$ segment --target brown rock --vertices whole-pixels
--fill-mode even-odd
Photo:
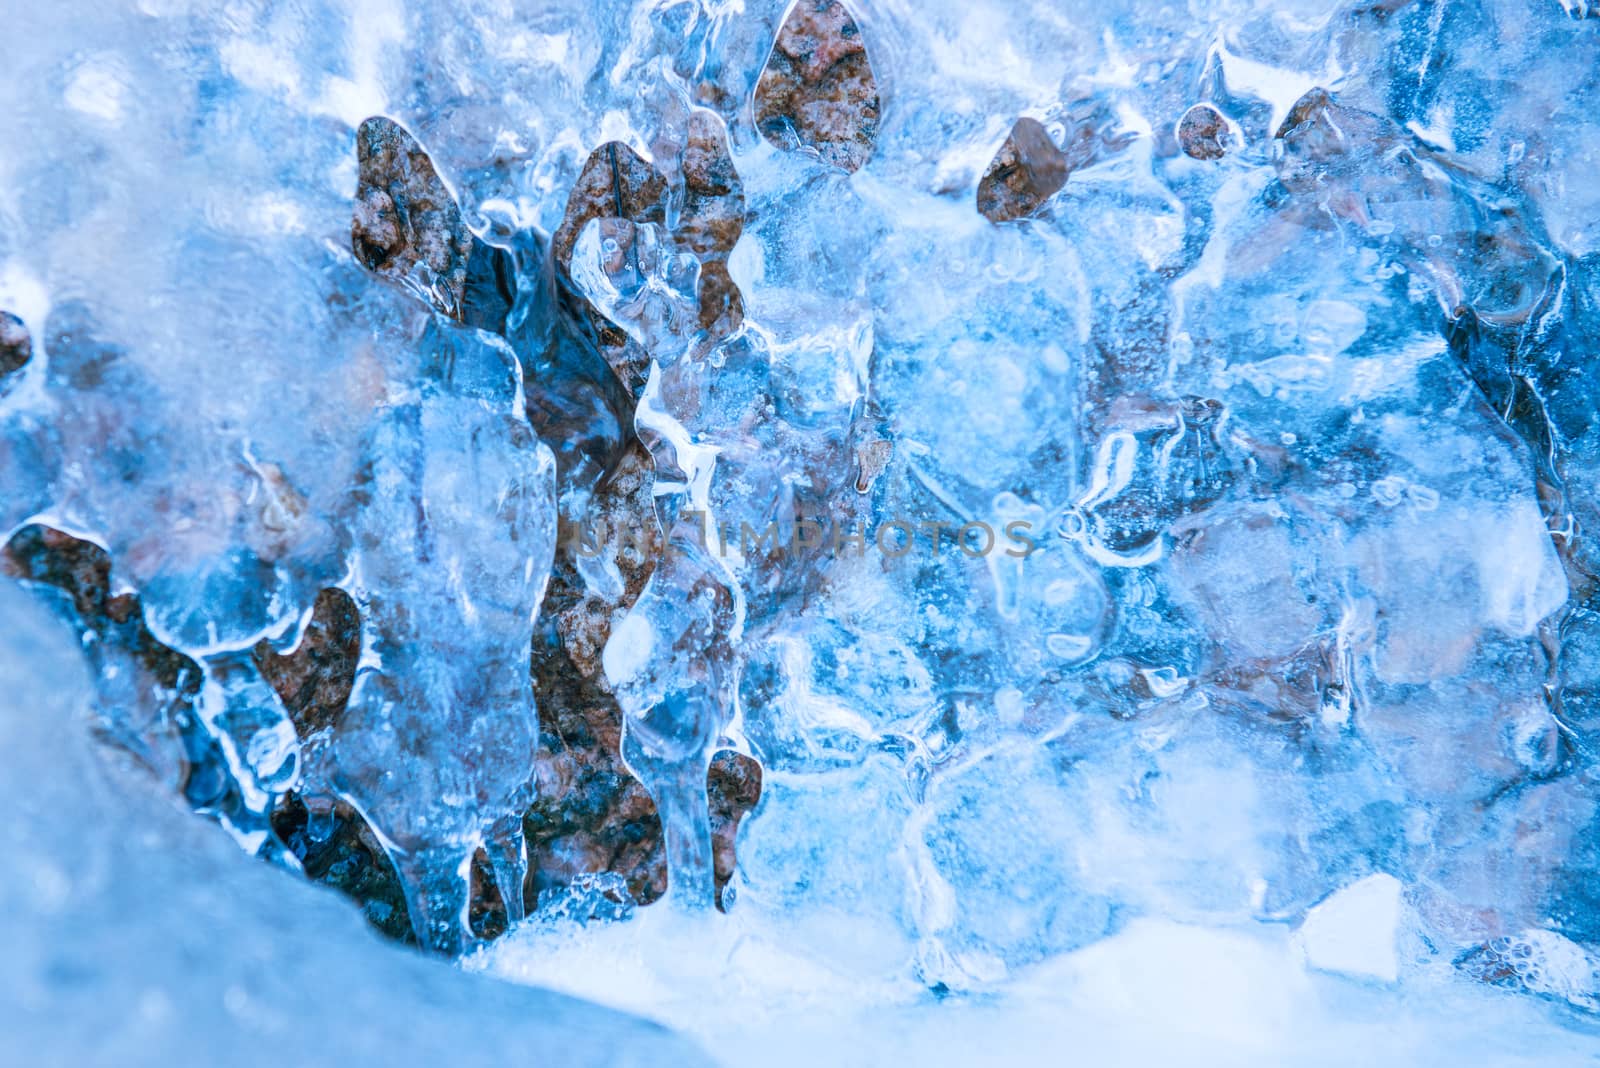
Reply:
[[[592,220],[614,218],[665,225],[667,182],[655,168],[625,144],[610,141],[596,149],[587,160],[569,196],[563,219],[552,238],[552,252],[558,274],[569,283],[563,286],[563,297],[576,307],[576,313],[588,322],[601,352],[619,378],[635,397],[639,394],[647,377],[650,357],[628,335],[575,293],[569,282],[572,251],[585,226]]]
[[[197,808],[219,802],[227,784],[218,777],[219,755],[207,754],[193,705],[203,677],[198,663],[159,642],[145,625],[137,596],[111,594],[111,559],[100,547],[47,527],[33,526],[18,532],[0,555],[0,573],[59,589],[68,595],[89,648],[116,648],[120,666],[132,662],[137,673],[131,691],[146,708],[118,710],[123,723],[171,724],[196,760],[179,769],[175,784]],[[380,844],[359,814],[342,802],[324,801],[319,804],[326,814],[319,829],[312,829],[309,808],[293,792],[278,801],[271,815],[272,830],[300,861],[308,877],[341,890],[360,903],[369,921],[383,933],[405,942],[413,938],[399,881]],[[321,666],[328,658],[310,650],[350,644],[343,636],[339,591],[327,591],[317,602],[317,615],[301,647],[287,657],[273,657],[276,676],[269,675],[293,713],[317,715],[319,708],[343,703],[318,676],[340,674]],[[155,765],[162,755],[141,739],[118,732],[109,737],[168,779],[167,769]],[[306,725],[298,718],[295,724],[304,736]],[[302,680],[299,687],[285,684],[290,678]],[[325,636],[329,630],[341,636],[338,641]]]
[[[138,597],[132,594],[111,595],[111,562],[108,554],[98,546],[45,526],[28,526],[19,531],[0,553],[0,574],[55,587],[69,595],[81,626],[103,641],[127,642],[149,672],[151,685],[190,695],[199,689],[200,670],[193,660],[163,644],[145,627]]]
[[[688,137],[682,157],[682,170],[685,186],[685,203],[677,232],[686,245],[703,259],[716,254],[725,257],[734,247],[743,229],[745,210],[742,182],[729,152],[725,127],[714,114],[703,109],[691,111],[688,123]]]
[[[28,363],[32,354],[32,345],[30,336],[23,322],[17,317],[8,312],[0,310],[0,376],[7,375],[20,369]]]
[[[430,157],[407,131],[389,118],[377,116],[365,120],[357,132],[359,175],[352,227],[352,249],[358,260],[375,273],[419,290],[439,311],[460,319],[472,239],[455,200],[436,171]]]
[[[755,92],[755,117],[762,134],[774,145],[785,150],[812,149],[826,162],[853,174],[869,159],[877,136],[881,98],[860,31],[849,11],[836,0],[799,0],[781,28]]]
[[[584,227],[594,219],[619,218],[638,223],[648,222],[665,225],[667,182],[654,167],[625,144],[613,141],[602,145],[590,155],[571,191],[563,218],[552,239],[552,248],[557,266],[564,272],[569,271],[574,246]]]
[[[106,709],[105,736],[144,763],[162,782],[187,793],[196,804],[215,801],[223,788],[208,761],[199,740],[182,736],[195,728],[194,706],[203,675],[195,661],[160,642],[146,626],[138,598],[131,594],[112,595],[110,556],[99,546],[37,524],[19,530],[0,553],[0,575],[61,590],[68,598],[91,665],[115,664],[119,672],[115,707]]]
[[[666,893],[667,877],[662,827],[654,800],[619,758],[623,713],[600,679],[585,677],[572,661],[557,652],[536,672],[541,724],[547,746],[539,761],[538,799],[524,821],[529,855],[530,899],[537,900],[596,873],[621,877],[634,903],[649,904]],[[758,802],[761,789],[761,768],[752,758],[724,750],[713,759],[707,783],[717,905],[736,865],[735,840],[740,821]]]
[[[737,830],[741,821],[759,802],[762,784],[762,768],[754,759],[733,751],[722,751],[715,755],[708,774],[708,791],[714,863],[715,890],[718,908],[724,908],[723,893],[735,869],[735,845]]]
[[[726,129],[721,120],[708,110],[696,109],[690,113],[687,142],[682,157],[685,200],[677,234],[700,258],[702,267],[698,293],[701,328],[720,338],[736,331],[743,321],[742,295],[727,272],[726,261],[744,228],[745,206],[742,183],[729,152]]]
[[[716,339],[729,335],[742,324],[742,296],[726,271],[726,260],[743,229],[745,206],[742,185],[728,149],[726,130],[720,118],[703,108],[690,112],[680,161],[683,199],[674,236],[702,261],[699,287],[700,327]],[[551,241],[557,270],[570,280],[571,256],[578,238],[589,221],[611,218],[665,227],[669,180],[653,165],[621,142],[609,142],[592,152],[571,191],[563,218]],[[624,384],[637,397],[647,377],[650,355],[585,302],[582,310],[607,361]],[[578,300],[568,286],[568,300]]]
[[[321,591],[314,604],[312,619],[296,649],[281,655],[264,641],[254,651],[255,662],[262,675],[279,695],[302,741],[333,727],[343,712],[351,691],[360,654],[359,610],[343,590],[332,588]]]
[[[703,263],[698,290],[700,327],[714,338],[723,338],[737,331],[743,322],[743,295],[729,275],[725,259],[716,259]]]
[[[867,493],[892,460],[893,452],[893,443],[886,439],[874,437],[860,444],[856,450],[858,473],[855,483],[855,489],[860,493]]]
[[[980,182],[977,193],[978,211],[993,222],[1009,221],[1031,215],[1064,186],[1069,174],[1067,158],[1051,139],[1045,127],[1035,119],[1025,117],[1018,120]]]
[[[415,938],[399,877],[377,837],[355,809],[342,801],[313,802],[321,812],[314,816],[307,803],[292,792],[279,801],[271,816],[273,831],[300,862],[307,878],[340,891],[359,903],[368,922],[386,936],[403,943],[414,944]]]
[[[1210,104],[1200,103],[1190,108],[1181,119],[1177,131],[1178,141],[1185,154],[1197,160],[1210,161],[1221,159],[1227,152],[1232,137],[1226,120],[1218,110]]]
[[[1323,88],[1312,88],[1297,101],[1276,133],[1282,148],[1275,162],[1281,182],[1294,193],[1318,192],[1332,183],[1369,184],[1379,187],[1393,182],[1399,168],[1378,160],[1389,147],[1404,141],[1404,134],[1387,118],[1337,103]]]
[[[666,874],[659,817],[647,791],[627,770],[619,755],[623,713],[604,683],[599,659],[613,623],[641,593],[656,555],[648,541],[644,554],[623,547],[640,534],[657,538],[652,498],[653,466],[642,446],[633,442],[614,475],[599,487],[579,529],[564,531],[540,618],[546,628],[536,639],[533,676],[543,739],[536,776],[536,802],[524,821],[529,860],[529,903],[591,874],[608,873],[622,876],[634,901],[647,904],[665,892]],[[579,550],[616,561],[624,586],[612,596],[587,588],[577,564]]]
[[[650,794],[629,773],[619,757],[622,711],[598,679],[586,677],[559,645],[536,658],[535,678],[543,743],[537,769],[537,799],[523,822],[529,855],[529,901],[535,901],[591,873],[613,873],[622,877],[633,900],[644,905],[664,894],[667,879],[660,820]]]
[[[50,585],[62,590],[71,597],[74,609],[85,626],[92,628],[108,619],[111,599],[109,592],[111,567],[109,555],[98,546],[45,526],[28,526],[18,532],[7,545],[0,563],[4,573],[18,579]],[[121,604],[117,614],[125,619],[127,604]]]
[[[583,517],[570,529],[563,529],[557,556],[557,569],[567,580],[566,596],[547,595],[542,615],[556,620],[564,648],[585,677],[598,678],[600,671],[600,656],[614,619],[635,601],[644,588],[664,543],[654,511],[654,468],[648,453],[637,439],[632,440],[615,470],[596,490]],[[577,570],[577,556],[614,561],[624,585],[614,597],[586,587]]]

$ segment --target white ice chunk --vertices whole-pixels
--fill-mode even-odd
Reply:
[[[1376,874],[1345,886],[1311,909],[1298,932],[1298,939],[1308,965],[1316,969],[1392,983],[1398,979],[1399,969],[1397,942],[1401,913],[1402,884],[1390,874]]]

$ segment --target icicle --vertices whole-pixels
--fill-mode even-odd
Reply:
[[[288,864],[288,855],[272,833],[268,816],[275,800],[297,784],[299,773],[299,742],[293,725],[274,690],[262,678],[248,649],[216,654],[203,660],[204,679],[196,708],[207,731],[217,742],[236,786],[236,794],[219,814],[231,832],[246,848]]]
[[[446,956],[458,956],[472,941],[468,916],[472,846],[444,845],[412,851],[390,847],[388,852],[399,876],[418,943],[425,949]]]
[[[524,886],[527,869],[527,854],[521,813],[514,813],[496,821],[486,837],[484,846],[507,916],[508,923],[517,923],[525,917]]]

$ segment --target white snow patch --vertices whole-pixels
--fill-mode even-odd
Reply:
[[[1315,969],[1394,983],[1399,977],[1397,941],[1400,920],[1402,884],[1393,876],[1378,873],[1344,887],[1310,910],[1296,937],[1307,964]]]

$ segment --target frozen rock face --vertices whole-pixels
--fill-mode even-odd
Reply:
[[[428,340],[427,373],[415,397],[391,406],[368,440],[369,465],[357,496],[351,583],[361,618],[363,655],[345,711],[329,745],[331,788],[360,810],[391,847],[424,943],[452,951],[467,937],[468,877],[471,854],[487,834],[507,855],[506,885],[516,890],[506,907],[520,919],[523,875],[521,813],[529,803],[538,733],[530,665],[533,626],[551,563],[556,532],[554,456],[536,440],[521,409],[519,366],[506,345],[443,327]]]
[[[532,629],[556,540],[554,463],[525,415],[520,362],[504,342],[449,323],[487,317],[468,265],[493,259],[477,251],[454,198],[414,138],[388,119],[305,134],[305,102],[201,90],[210,73],[173,58],[132,65],[110,50],[83,61],[43,12],[17,31],[59,44],[35,56],[70,73],[61,101],[103,163],[82,195],[33,205],[8,222],[6,350],[33,356],[6,377],[6,536],[30,521],[105,549],[118,611],[101,701],[152,747],[160,700],[132,669],[157,648],[194,664],[183,694],[193,694],[164,760],[198,807],[215,812],[247,847],[294,867],[300,860],[274,832],[274,811],[292,795],[306,799],[321,817],[344,798],[368,820],[398,864],[445,849],[465,864],[481,835],[520,884],[520,836],[538,727],[530,686]],[[297,643],[321,596],[342,585],[356,598],[362,669],[348,701],[324,694],[314,716],[298,693],[293,715],[260,668]],[[269,138],[288,126],[284,160],[209,134],[185,142],[176,162],[138,129],[251,127]],[[115,272],[144,278],[152,295],[142,301],[108,290],[89,302],[107,258],[69,249],[72,234],[96,229],[117,249]],[[53,147],[30,135],[34,100],[7,100],[8,135],[31,145],[9,171],[27,186],[52,169]],[[458,945],[467,902],[457,893],[461,921],[453,926],[413,916],[424,943]],[[187,221],[163,232],[151,222],[176,182]],[[113,12],[94,33],[137,42],[148,27]],[[412,673],[425,636],[450,633],[452,653]],[[170,115],[132,109],[127,92],[170,101]],[[402,870],[410,896],[438,879]],[[330,188],[327,176],[347,170],[352,187]],[[125,625],[131,604],[149,632]],[[81,619],[92,631],[112,633],[95,615]]]
[[[338,899],[245,857],[218,831],[182,813],[147,772],[90,740],[92,689],[73,635],[21,591],[0,588],[0,681],[10,694],[26,688],[36,700],[0,705],[0,740],[8,762],[0,793],[11,815],[0,835],[8,858],[0,884],[6,958],[0,966],[0,1054],[9,1060],[155,1065],[225,1055],[240,1064],[276,1064],[290,1044],[298,1063],[332,1066],[372,1057],[403,1061],[450,1058],[469,1048],[486,1057],[515,1058],[531,1047],[544,1048],[557,1063],[577,1065],[699,1064],[701,1052],[655,1025],[562,996],[471,978],[382,944]]]
[[[1212,10],[806,0],[791,4],[368,5],[349,17],[149,3],[82,24],[40,7],[17,14],[24,66],[0,95],[0,458],[7,571],[38,589],[82,634],[104,732],[255,852],[356,895],[380,929],[450,955],[511,927],[619,918],[664,896],[683,922],[795,944],[826,975],[939,995],[1004,989],[1146,917],[1153,923],[1294,926],[1309,969],[1397,984],[1432,966],[1591,1009],[1598,998],[1594,738],[1600,712],[1596,381],[1600,294],[1592,185],[1600,23],[1558,3],[1221,5]]]
[[[18,532],[7,545],[2,559],[4,573],[40,592],[64,620],[78,629],[90,664],[101,685],[93,705],[102,731],[132,756],[161,784],[178,792],[199,809],[225,806],[229,778],[220,754],[198,728],[196,706],[203,675],[197,662],[162,645],[145,625],[137,595],[114,592],[110,560],[103,549],[46,527],[30,526]]]

